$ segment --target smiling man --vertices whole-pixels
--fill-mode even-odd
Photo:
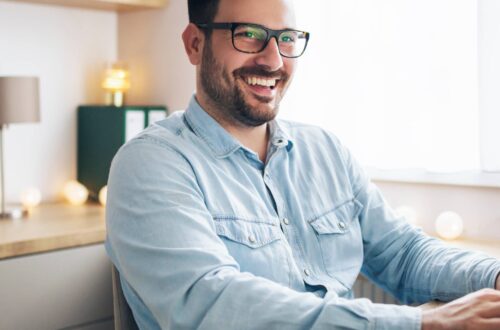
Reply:
[[[438,241],[428,237],[396,216],[347,150],[334,135],[316,127],[276,119],[280,103],[292,79],[298,59],[306,49],[310,35],[296,26],[292,2],[287,0],[188,0],[190,21],[182,36],[189,61],[196,66],[197,89],[187,108],[152,126],[122,147],[114,160],[110,173],[107,209],[107,251],[120,273],[124,294],[141,329],[500,329],[500,291],[500,262],[485,255],[448,248]],[[375,304],[366,299],[355,299],[351,287],[361,272],[406,303],[422,303],[432,300],[455,301],[425,313],[415,307]]]

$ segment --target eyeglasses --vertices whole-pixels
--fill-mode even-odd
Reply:
[[[203,29],[214,29],[231,30],[232,34],[232,43],[234,48],[239,51],[245,53],[258,53],[264,50],[271,38],[275,38],[277,42],[279,51],[283,57],[294,58],[301,56],[306,49],[310,34],[307,32],[289,29],[277,30],[270,29],[257,24],[245,23],[200,23],[195,25]]]

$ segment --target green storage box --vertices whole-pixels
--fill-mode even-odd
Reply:
[[[132,138],[145,128],[154,122],[165,118],[167,113],[167,108],[164,106],[126,106],[122,107],[106,106],[78,106],[77,162],[77,180],[83,184],[89,191],[90,198],[97,199],[98,193],[101,188],[107,184],[110,165],[115,154],[124,143]]]

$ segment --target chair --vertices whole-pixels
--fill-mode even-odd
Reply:
[[[114,319],[114,324],[115,330],[138,330],[138,327],[136,323],[131,310],[126,300],[122,290],[119,272],[113,264],[112,266],[112,277],[113,297]]]

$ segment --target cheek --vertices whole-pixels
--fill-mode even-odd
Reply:
[[[284,63],[284,70],[288,75],[290,80],[292,79],[294,75],[297,68],[297,59],[285,59],[283,63]]]

